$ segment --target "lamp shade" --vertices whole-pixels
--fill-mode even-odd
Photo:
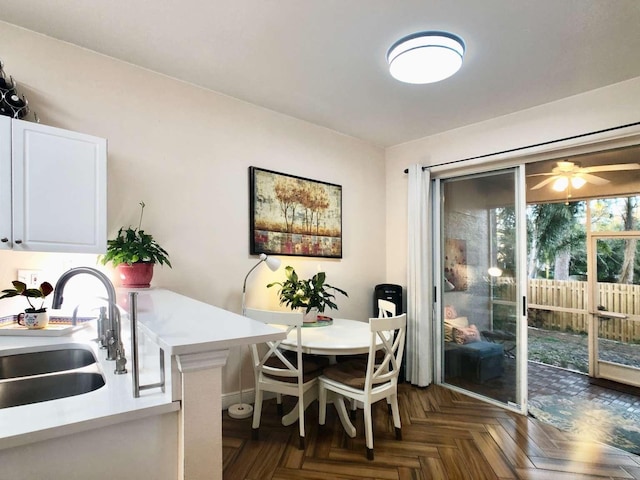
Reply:
[[[450,33],[438,31],[426,31],[405,36],[393,44],[387,52],[387,59],[391,75],[396,79],[405,83],[422,84],[437,82],[455,74],[461,68],[465,50],[465,43],[459,36]]]
[[[574,189],[579,189],[585,185],[586,184],[586,180],[578,175],[574,175],[571,179],[571,184]]]
[[[276,272],[274,271],[278,270],[281,264],[281,260],[279,258],[267,256],[265,260],[265,262],[271,271]]]

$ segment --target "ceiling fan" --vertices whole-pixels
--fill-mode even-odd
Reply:
[[[569,188],[578,189],[588,183],[596,185],[604,185],[611,181],[592,173],[631,170],[640,170],[640,164],[636,163],[617,164],[586,167],[580,167],[578,163],[567,161],[558,161],[557,166],[553,168],[551,172],[547,173],[532,174],[528,176],[549,176],[549,178],[543,180],[531,188],[531,190],[537,190],[551,183],[555,191],[561,192]]]

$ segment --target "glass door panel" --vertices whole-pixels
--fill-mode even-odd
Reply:
[[[524,349],[519,340],[522,322],[522,296],[519,284],[519,219],[517,197],[517,168],[442,180],[438,190],[441,194],[440,229],[440,290],[442,345],[442,382],[516,408],[522,401],[520,391],[523,379],[520,358]]]
[[[640,282],[634,268],[640,255],[639,244],[640,236],[622,234],[614,237],[594,236],[593,243],[595,281],[592,287],[594,302],[592,309],[593,325],[591,329],[592,364],[593,376],[633,385],[640,386]]]

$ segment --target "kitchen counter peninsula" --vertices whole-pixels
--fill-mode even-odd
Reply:
[[[159,349],[164,350],[166,369],[166,387],[164,392],[158,388],[140,391],[140,398],[133,398],[129,315],[123,314],[122,330],[128,374],[114,375],[114,362],[105,360],[106,354],[93,340],[96,336],[95,321],[69,335],[56,337],[0,336],[1,355],[51,348],[56,345],[80,344],[89,345],[98,360],[107,385],[90,393],[33,404],[0,409],[0,478],[25,479],[101,478],[208,479],[222,478],[221,369],[225,364],[230,348],[285,337],[282,331],[220,308],[206,304],[168,290],[152,288],[118,291],[118,305],[127,312],[130,291],[137,291],[139,338],[140,384],[159,382]]]

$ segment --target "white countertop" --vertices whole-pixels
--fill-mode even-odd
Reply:
[[[159,389],[142,390],[139,398],[132,398],[131,353],[129,322],[125,315],[123,319],[123,337],[128,373],[123,375],[114,375],[114,361],[106,361],[106,350],[100,350],[95,342],[95,321],[68,336],[50,337],[0,336],[0,354],[6,354],[39,350],[44,346],[74,343],[89,344],[97,358],[106,381],[105,386],[90,393],[28,405],[0,409],[0,449],[8,448],[117,423],[179,410],[180,402],[171,400],[170,361],[166,361],[167,386],[164,393]],[[284,332],[247,318],[166,290],[139,290],[138,303],[140,330],[140,355],[141,359],[140,380],[142,384],[159,382],[158,349],[152,341],[164,349],[166,356],[221,350],[265,340],[284,338]],[[126,309],[127,291],[119,291],[119,304]]]
[[[128,292],[137,292],[138,320],[139,324],[148,330],[147,334],[170,355],[176,355],[226,349],[237,346],[283,338],[282,332],[272,327],[232,312],[200,302],[171,291],[151,288],[153,289],[118,290],[118,305],[128,311]]]

